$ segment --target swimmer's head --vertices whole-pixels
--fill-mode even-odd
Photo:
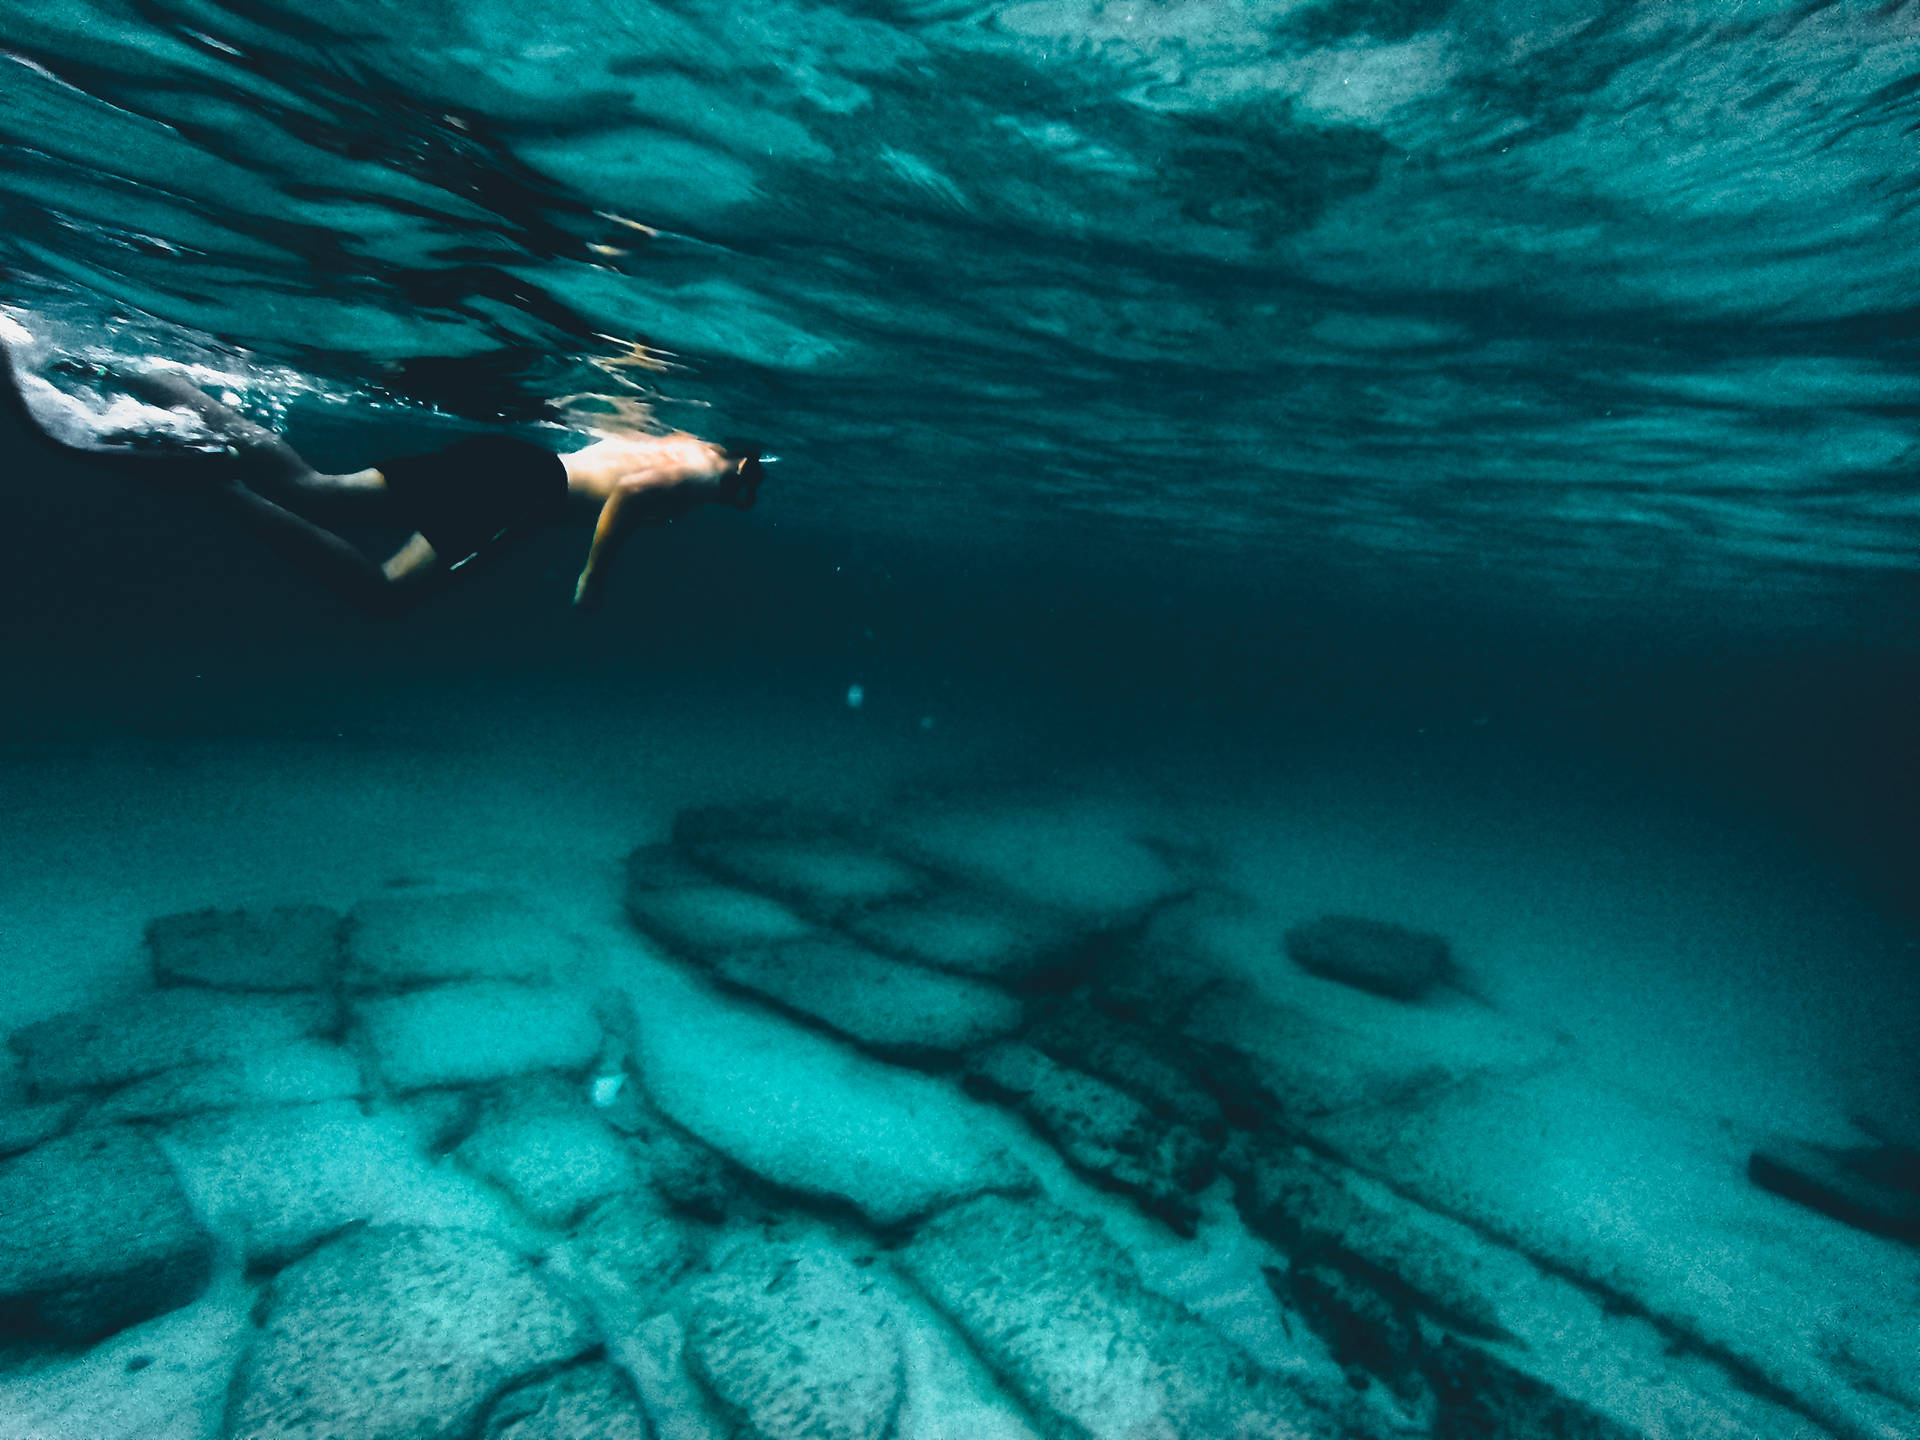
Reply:
[[[741,510],[751,509],[756,501],[758,489],[766,474],[760,447],[749,441],[727,440],[719,448],[730,466],[720,481],[719,502]]]

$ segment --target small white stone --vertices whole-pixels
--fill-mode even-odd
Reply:
[[[591,1084],[591,1095],[593,1106],[600,1108],[608,1108],[614,1104],[622,1089],[627,1078],[624,1072],[596,1077]]]

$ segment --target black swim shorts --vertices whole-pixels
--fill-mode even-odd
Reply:
[[[377,463],[402,519],[426,538],[444,564],[457,567],[509,534],[560,519],[564,512],[567,489],[566,468],[558,455],[537,445],[509,436],[478,434],[434,453],[384,460]]]

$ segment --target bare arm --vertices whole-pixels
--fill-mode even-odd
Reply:
[[[603,601],[606,573],[619,547],[632,527],[630,519],[623,520],[622,511],[626,508],[631,492],[616,488],[601,507],[587,558],[576,585],[574,605],[583,609],[597,609]]]

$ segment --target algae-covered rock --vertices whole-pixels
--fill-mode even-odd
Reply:
[[[394,991],[458,981],[548,982],[563,975],[576,957],[575,943],[555,920],[512,892],[483,890],[392,894],[362,900],[352,911],[347,931],[347,980],[351,989],[369,991]]]
[[[16,1031],[9,1043],[22,1058],[25,1078],[35,1095],[44,1096],[122,1083],[183,1065],[206,1064],[279,1047],[336,1029],[339,1015],[333,1001],[315,994],[235,994],[191,986],[160,990],[58,1015]]]
[[[922,892],[933,882],[925,872],[879,849],[865,847],[839,836],[829,834],[803,838],[746,838],[730,841],[712,841],[695,847],[701,863],[734,882],[778,896],[807,911],[828,918]]]
[[[527,1384],[508,1393],[492,1406],[481,1440],[653,1440],[631,1380],[618,1367],[602,1362],[592,1362],[567,1368],[556,1375]]]
[[[1052,1417],[1058,1432],[1107,1440],[1133,1440],[1137,1437],[1219,1437],[1223,1440],[1301,1440],[1344,1433],[1335,1415],[1300,1382],[1269,1374],[1186,1309],[1143,1288],[1126,1257],[1098,1227],[1040,1200],[985,1195],[934,1216],[899,1253],[899,1261],[930,1299],[968,1335],[986,1360],[1040,1414]]]
[[[628,914],[641,931],[674,953],[696,957],[709,957],[754,950],[802,939],[814,933],[811,925],[778,901],[747,890],[713,884],[664,889],[630,888],[626,903]]]
[[[242,991],[282,991],[316,989],[331,983],[340,966],[343,917],[338,912],[318,905],[281,905],[263,913],[211,908],[159,917],[146,926],[145,938],[156,983],[164,985],[194,985]]]
[[[901,1358],[889,1308],[872,1294],[872,1282],[855,1261],[819,1237],[745,1240],[718,1261],[713,1272],[690,1287],[687,1345],[696,1373],[725,1407],[744,1418],[752,1434],[771,1440],[805,1436],[813,1440],[881,1440],[891,1434],[902,1396]]]
[[[178,1181],[151,1139],[129,1126],[98,1127],[50,1141],[0,1165],[0,1336],[83,1343],[186,1304],[201,1294],[211,1274],[214,1247],[193,1216]]]
[[[391,1088],[400,1092],[439,1086],[484,1083],[542,1070],[582,1072],[600,1055],[603,1037],[592,994],[575,989],[489,981],[436,987],[397,996],[362,1000],[355,1007],[355,1017],[375,1056],[380,1075]]]
[[[232,1410],[232,1434],[252,1440],[448,1440],[472,1434],[491,1405],[514,1381],[579,1357],[598,1340],[587,1316],[525,1261],[491,1238],[458,1230],[360,1230],[333,1242],[284,1270],[272,1286],[260,1335],[243,1369]]]
[[[1749,1163],[1749,1177],[1758,1185],[1858,1229],[1899,1238],[1920,1239],[1920,1153],[1892,1146],[1828,1147],[1775,1135],[1753,1150]]]
[[[465,1166],[501,1187],[536,1223],[565,1226],[594,1204],[640,1184],[639,1172],[625,1143],[571,1088],[542,1077],[510,1084],[488,1102],[475,1129],[460,1145],[455,1155]]]
[[[1192,1196],[1212,1179],[1212,1152],[1198,1134],[1186,1126],[1161,1120],[1136,1098],[1099,1079],[1061,1065],[1031,1046],[1009,1042],[988,1047],[969,1061],[968,1078],[975,1087],[1014,1103],[1075,1167],[1136,1196],[1144,1208],[1184,1233],[1191,1233],[1198,1209]]]
[[[979,1122],[980,1107],[952,1086],[924,1075],[881,1064],[843,1045],[762,1012],[712,1006],[685,1011],[671,1024],[641,1025],[635,1050],[644,1088],[666,1117],[744,1169],[781,1188],[845,1201],[876,1224],[894,1224],[981,1189],[1018,1183],[1023,1175]]]
[[[97,1117],[118,1120],[167,1120],[206,1111],[254,1105],[310,1104],[365,1095],[367,1086],[358,1061],[348,1050],[326,1041],[309,1039],[273,1049],[251,1052],[205,1065],[185,1066],[131,1083],[99,1103]]]
[[[414,1129],[398,1115],[367,1116],[352,1102],[338,1101],[315,1105],[270,1107],[206,1114],[177,1123],[162,1132],[164,1145],[199,1211],[240,1239],[250,1264],[280,1266],[350,1225],[425,1223],[481,1228],[499,1223],[498,1204],[458,1171],[432,1165],[414,1148]]]
[[[668,1213],[651,1197],[643,1193],[618,1195],[599,1206],[581,1224],[566,1248],[581,1278],[611,1300],[628,1319],[637,1321],[660,1311],[667,1296],[695,1265],[699,1251],[688,1223]]]
[[[1012,899],[962,890],[945,891],[880,906],[846,922],[849,932],[870,946],[924,966],[967,975],[1014,983],[1072,962],[1085,936],[1061,916]]]
[[[1417,1000],[1449,976],[1452,966],[1449,946],[1442,937],[1392,923],[1341,915],[1330,915],[1288,930],[1284,941],[1289,956],[1309,973],[1403,1002]]]
[[[729,982],[826,1025],[870,1049],[895,1054],[951,1054],[1011,1033],[1020,1026],[1023,1004],[996,986],[886,958],[838,936],[827,937],[726,956],[715,962],[715,973]]]

